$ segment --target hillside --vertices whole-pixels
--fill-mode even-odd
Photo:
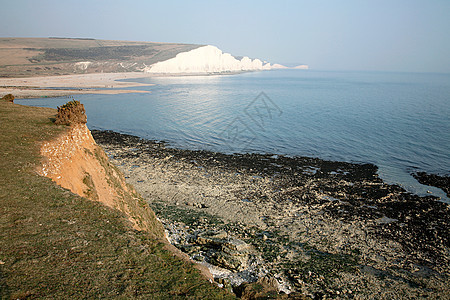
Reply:
[[[83,131],[65,126],[56,126],[52,121],[55,115],[55,109],[27,107],[0,100],[0,129],[2,133],[0,143],[0,299],[48,298],[58,299],[81,298],[135,298],[158,299],[177,298],[220,299],[232,297],[207,281],[191,263],[175,256],[163,238],[162,228],[147,204],[135,193],[133,188],[123,186],[123,175],[113,169],[97,146],[89,143],[89,138],[83,140],[84,154],[73,152],[82,160],[88,164],[80,164],[85,168],[86,174],[82,181],[85,187],[92,187],[82,191],[85,197],[78,196],[67,189],[62,188],[50,179],[37,174],[36,170],[42,170],[41,145],[51,146],[53,141],[75,136],[70,130]],[[100,191],[100,185],[94,190],[96,172],[107,172],[106,179],[117,193],[110,200],[112,205],[100,203],[105,194]],[[99,170],[88,167],[96,161],[103,167]],[[74,143],[74,139],[66,139],[66,144]],[[54,166],[56,161],[48,160]],[[59,164],[63,169],[68,167]]]
[[[149,65],[175,57],[179,53],[198,48],[203,45],[185,44],[141,42],[86,39],[60,38],[0,38],[0,77],[22,77],[79,74],[92,73],[130,72],[141,71]]]

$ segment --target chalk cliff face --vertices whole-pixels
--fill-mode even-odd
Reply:
[[[293,69],[308,70],[309,68],[309,66],[307,65],[297,65],[299,66],[295,66]]]
[[[223,53],[221,50],[214,46],[208,45],[190,51],[177,54],[174,58],[164,61],[155,63],[144,70],[144,72],[166,74],[199,74],[218,73],[237,72],[246,71],[267,70],[271,69],[270,63],[265,63],[258,59],[251,59],[248,57],[243,57],[240,61],[228,53]]]

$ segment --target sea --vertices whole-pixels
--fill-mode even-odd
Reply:
[[[149,86],[130,88],[151,92],[143,94],[134,93],[114,95],[78,95],[73,97],[85,105],[90,129],[111,130],[153,140],[164,141],[171,147],[232,153],[269,153],[277,155],[317,157],[322,159],[374,164],[379,167],[378,175],[386,182],[399,185],[411,192],[420,195],[435,195],[445,202],[450,203],[444,192],[440,189],[420,184],[410,174],[419,171],[450,176],[450,74],[375,72],[350,72],[303,70],[272,70],[228,75],[154,77],[124,80],[153,84]],[[56,108],[69,100],[63,97],[16,100],[19,104]]]

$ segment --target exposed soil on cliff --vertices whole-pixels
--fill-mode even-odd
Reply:
[[[45,143],[41,148],[41,154],[45,159],[43,166],[38,168],[38,173],[43,176],[49,177],[59,185],[70,190],[74,193],[92,200],[99,201],[110,207],[120,210],[128,216],[136,230],[145,230],[162,238],[163,234],[161,226],[155,219],[153,213],[137,193],[132,186],[126,183],[122,173],[109,163],[107,158],[102,149],[97,146],[85,124],[75,124],[70,127],[66,133],[51,141]]]
[[[262,277],[276,280],[277,287],[286,292],[303,292],[316,298],[327,297],[352,298],[393,298],[442,297],[450,293],[448,282],[450,274],[450,222],[449,205],[441,202],[432,196],[421,197],[408,193],[399,186],[386,184],[376,175],[377,167],[373,165],[328,161],[312,158],[252,154],[232,155],[202,151],[192,151],[167,148],[164,143],[144,140],[137,137],[104,131],[93,131],[93,136],[141,194],[148,200],[164,224],[172,242],[199,262],[210,267],[218,282],[225,286],[230,284],[236,287],[245,280],[254,281]]]

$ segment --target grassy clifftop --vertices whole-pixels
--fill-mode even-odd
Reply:
[[[39,146],[44,141],[51,140],[67,130],[65,126],[56,126],[51,121],[56,111],[52,109],[25,107],[0,100],[0,298],[94,298],[103,297],[142,298],[202,298],[218,299],[231,297],[205,280],[191,263],[180,260],[164,248],[165,244],[153,234],[134,230],[125,215],[100,203],[80,197],[58,186],[49,179],[36,174],[34,169],[40,163]]]

